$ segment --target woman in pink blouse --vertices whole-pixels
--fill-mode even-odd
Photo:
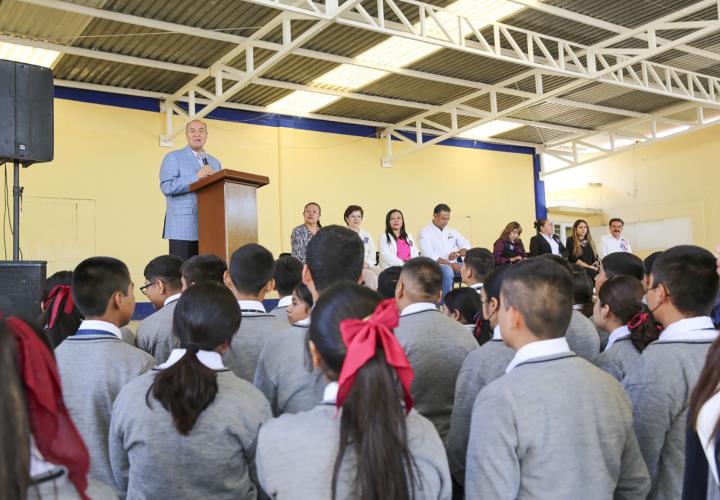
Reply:
[[[401,266],[408,260],[417,256],[419,253],[411,234],[406,231],[402,211],[395,209],[391,209],[386,216],[386,228],[384,233],[379,237],[380,251],[380,256],[379,261],[380,267],[384,269],[391,266]]]

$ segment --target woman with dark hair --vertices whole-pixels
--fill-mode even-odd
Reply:
[[[566,245],[568,262],[579,265],[586,270],[591,279],[594,279],[599,270],[598,254],[589,229],[588,223],[584,220],[578,218],[573,225],[571,236],[567,238]]]
[[[82,315],[73,302],[71,290],[72,276],[72,271],[60,271],[48,278],[44,287],[41,305],[42,313],[40,323],[51,344],[53,349],[57,347],[67,337],[75,334],[83,319]]]
[[[552,254],[564,257],[566,252],[565,247],[557,235],[554,234],[552,221],[545,219],[537,219],[534,224],[537,234],[530,239],[530,250],[529,255],[532,257],[544,254]]]
[[[376,265],[377,257],[377,252],[375,244],[369,233],[360,227],[364,217],[364,211],[362,207],[358,205],[349,205],[344,212],[344,219],[347,227],[356,232],[363,242],[365,252],[362,275],[363,283],[369,288],[376,290],[378,285],[378,276],[382,270]]]
[[[322,227],[320,220],[321,212],[321,208],[319,204],[315,202],[310,202],[305,205],[303,212],[304,223],[294,228],[291,234],[291,241],[292,255],[298,259],[305,264],[305,255],[307,244],[310,240]]]
[[[217,283],[204,282],[188,287],[177,302],[173,317],[173,333],[179,340],[182,348],[173,350],[165,363],[132,381],[123,388],[115,401],[110,428],[109,455],[116,484],[126,498],[256,498],[257,492],[252,477],[255,444],[260,426],[271,417],[269,403],[253,385],[237,377],[223,365],[222,354],[228,350],[232,339],[240,326],[241,312],[237,301],[228,288]]]
[[[309,344],[314,365],[320,367],[329,381],[321,404],[307,412],[285,415],[266,424],[261,430],[257,450],[257,468],[260,487],[270,498],[395,499],[447,499],[452,495],[447,461],[443,445],[432,423],[412,409],[410,391],[413,375],[409,362],[393,333],[398,321],[398,310],[393,300],[382,301],[376,293],[358,285],[340,284],[332,287],[323,293],[315,306],[309,330]]]
[[[643,303],[644,287],[638,279],[625,275],[617,275],[607,280],[600,289],[594,309],[593,319],[597,327],[610,332],[606,348],[595,361],[596,365],[621,381],[648,345],[658,339],[661,329]]]
[[[520,237],[522,232],[522,228],[519,223],[515,221],[508,223],[494,244],[493,251],[496,265],[514,264],[522,261],[527,258],[523,243]]]
[[[573,282],[574,302],[573,309],[578,311],[588,318],[592,317],[594,304],[593,300],[594,296],[594,284],[592,280],[581,266],[575,264],[571,264],[571,270]]]
[[[411,234],[406,231],[404,217],[401,211],[397,209],[392,209],[386,214],[385,229],[384,233],[379,237],[380,249],[379,265],[383,269],[393,266],[401,266],[410,259],[419,256],[419,251],[413,239]]]
[[[54,358],[41,333],[36,331],[19,319],[9,317],[0,321],[0,419],[0,497],[10,499],[62,498],[66,499],[117,498],[111,488],[95,481],[88,480],[89,460],[88,451],[63,402],[60,378]]]

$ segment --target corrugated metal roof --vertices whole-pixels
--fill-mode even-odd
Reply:
[[[539,144],[540,145],[549,142],[568,138],[574,135],[572,132],[568,132],[557,130],[524,126],[495,136],[495,138],[505,140],[522,142]]]

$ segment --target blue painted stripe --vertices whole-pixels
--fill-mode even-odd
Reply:
[[[535,206],[536,219],[538,220],[547,218],[548,213],[546,199],[544,181],[540,179],[541,167],[541,162],[540,155],[535,154],[533,160],[533,178],[534,184]]]
[[[343,123],[319,119],[306,118],[225,108],[220,107],[209,113],[208,118],[226,121],[244,123],[265,126],[291,128],[295,129],[364,137],[375,137],[377,133],[377,127],[363,125]],[[83,89],[55,86],[55,98],[148,111],[160,112],[160,100],[152,98],[133,96]],[[499,144],[469,139],[452,138],[439,143],[441,145],[522,154],[533,155],[536,151],[531,147]],[[422,140],[426,141],[430,140],[435,136],[425,135]],[[183,103],[177,103],[182,108],[187,110],[187,105]],[[414,138],[413,134],[407,133],[408,137]],[[202,105],[197,110],[202,110]]]

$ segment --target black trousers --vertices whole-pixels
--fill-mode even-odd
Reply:
[[[198,241],[178,240],[174,240],[170,239],[169,242],[169,254],[177,256],[185,260],[196,255],[198,255],[199,251]]]

